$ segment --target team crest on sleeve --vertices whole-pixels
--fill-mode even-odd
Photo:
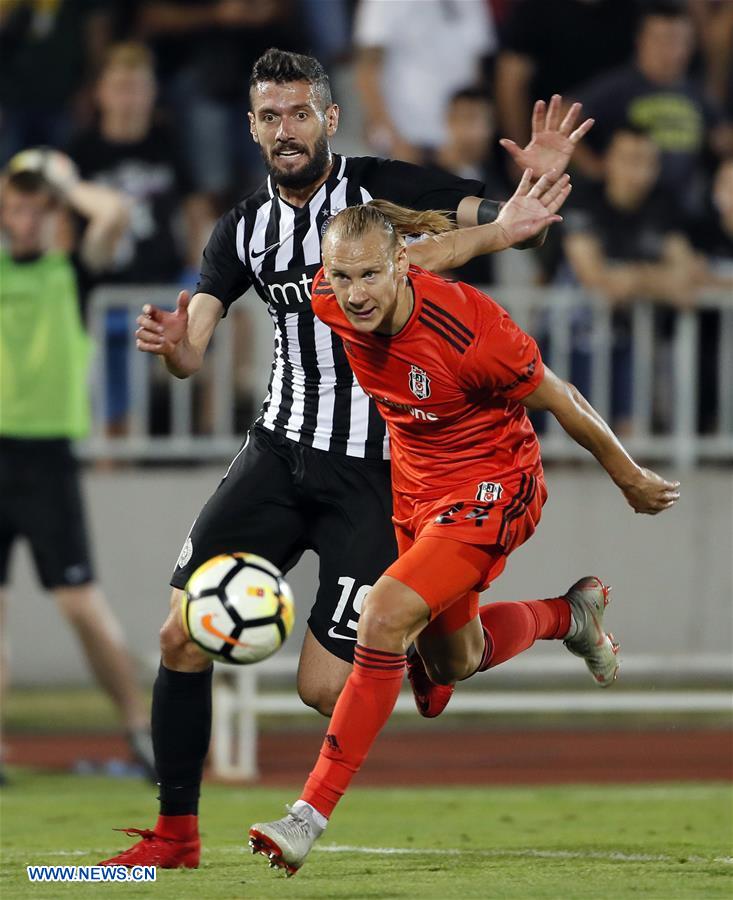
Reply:
[[[502,496],[503,490],[502,485],[499,483],[483,481],[485,482],[479,482],[476,497],[476,501],[491,502],[498,502]]]
[[[430,379],[424,370],[412,364],[409,375],[409,386],[412,393],[420,400],[424,400],[430,397],[431,393]]]
[[[190,560],[193,554],[193,547],[190,535],[186,540],[182,548],[176,565],[180,568],[184,568]]]

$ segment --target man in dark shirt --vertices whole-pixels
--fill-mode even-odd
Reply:
[[[617,431],[627,433],[630,429],[632,384],[630,304],[641,301],[657,301],[668,307],[686,308],[693,304],[699,272],[695,256],[680,227],[680,218],[669,193],[658,188],[659,151],[650,137],[639,131],[621,129],[614,134],[605,157],[606,177],[601,184],[588,184],[577,193],[564,221],[564,247],[573,275],[582,286],[606,299],[612,308],[613,337],[612,418]],[[581,311],[574,324],[573,379],[581,391],[588,391],[593,350],[590,317]]]
[[[703,215],[690,228],[690,239],[696,251],[704,254],[703,284],[711,290],[730,293],[733,289],[733,157],[721,163],[715,173],[709,202]],[[720,428],[725,428],[733,413],[725,398],[731,395],[723,392],[723,383],[720,378],[721,330],[721,313],[714,309],[702,309],[699,315],[700,341],[699,368],[699,400],[698,427],[702,433],[711,433]]]
[[[178,283],[186,269],[196,267],[211,221],[207,200],[193,194],[189,176],[177,152],[173,131],[155,120],[156,85],[152,58],[145,45],[131,43],[112,46],[98,81],[96,93],[100,124],[74,138],[69,150],[84,179],[114,188],[130,199],[129,226],[104,277],[105,282],[132,283]],[[129,342],[129,324],[126,310],[111,310],[107,318],[107,425],[112,433],[124,433],[129,400],[127,355]],[[182,230],[185,234],[185,244],[178,236]]]
[[[464,178],[474,178],[486,184],[486,193],[491,196],[502,196],[506,191],[506,185],[498,173],[492,150],[495,140],[495,111],[490,95],[481,88],[466,88],[457,92],[451,97],[446,114],[446,140],[435,152],[430,161],[439,168]],[[475,285],[485,285],[494,282],[493,254],[476,257],[452,273],[453,278]]]
[[[632,24],[636,10],[636,0],[521,0],[510,4],[506,23],[500,31],[501,47],[496,66],[496,95],[498,124],[501,133],[523,145],[529,137],[530,114],[534,101],[559,93],[566,94],[603,72],[622,64],[632,53]],[[520,169],[512,167],[518,178]]]
[[[694,49],[694,30],[689,14],[678,4],[655,2],[645,7],[639,22],[634,61],[578,89],[579,98],[597,122],[588,145],[578,154],[576,162],[583,173],[596,179],[603,176],[602,156],[615,132],[626,125],[648,133],[661,152],[659,186],[675,193],[681,205],[689,211],[700,207],[704,190],[703,159],[706,149],[722,152],[730,147],[729,129],[721,125],[719,114],[687,72]]]
[[[197,265],[201,242],[190,241],[191,247],[182,247],[176,235],[176,221],[180,216],[192,191],[188,174],[178,154],[172,131],[155,119],[156,85],[151,54],[142,44],[117,44],[111,49],[97,83],[96,98],[99,111],[99,125],[76,135],[69,148],[69,153],[85,179],[112,187],[130,198],[131,216],[129,228],[106,275],[106,280],[126,282],[176,282],[186,263]]]

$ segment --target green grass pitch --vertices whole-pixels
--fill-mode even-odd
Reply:
[[[302,870],[291,880],[269,869],[263,856],[252,856],[244,846],[247,827],[253,821],[278,817],[296,791],[206,785],[202,807],[204,851],[199,871],[160,871],[156,884],[29,884],[25,868],[29,864],[94,864],[114,851],[129,846],[130,840],[110,829],[125,826],[152,827],[155,792],[145,784],[95,777],[32,774],[11,770],[12,783],[1,791],[2,863],[0,894],[3,898],[125,897],[274,900],[278,898],[355,898],[508,898],[565,900],[569,898],[730,898],[733,894],[733,810],[730,786],[702,784],[674,785],[395,789],[354,788]]]

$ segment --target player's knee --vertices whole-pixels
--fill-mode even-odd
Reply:
[[[419,604],[412,602],[411,598],[403,602],[397,591],[387,588],[380,590],[375,586],[365,600],[358,626],[358,638],[361,644],[369,647],[386,643],[392,646],[400,646],[405,649],[411,641],[414,632],[426,612],[425,605],[414,592],[410,592],[419,600]]]
[[[162,662],[166,667],[179,671],[193,671],[205,669],[210,665],[210,660],[188,637],[178,617],[170,615],[160,630],[160,646]]]
[[[298,685],[298,691],[300,698],[304,704],[312,708],[324,716],[329,717],[332,715],[340,690],[331,685]]]
[[[94,615],[96,611],[94,603],[95,597],[95,585],[90,584],[72,588],[56,588],[54,592],[59,608],[68,621],[72,624],[80,624]]]
[[[174,589],[171,598],[170,611],[159,632],[161,655],[165,658],[175,657],[186,652],[186,648],[189,643],[197,650],[190,640],[183,626],[180,610],[180,602],[181,592]]]

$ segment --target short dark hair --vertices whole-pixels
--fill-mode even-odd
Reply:
[[[332,98],[329,78],[320,62],[313,57],[285,51],[275,48],[270,48],[255,62],[249,82],[250,91],[260,82],[273,82],[277,84],[283,84],[295,81],[303,81],[312,85],[320,94],[325,108],[333,103]]]
[[[618,135],[624,134],[639,138],[645,139],[654,142],[653,138],[649,131],[634,123],[630,122],[624,122],[614,129],[610,136],[610,140],[612,140]]]
[[[671,19],[684,18],[689,20],[690,16],[686,3],[680,2],[680,0],[648,0],[640,5],[637,15],[636,30],[639,33],[650,17],[659,17]]]
[[[489,92],[485,89],[479,86],[468,86],[456,91],[451,95],[449,103],[451,104],[464,100],[476,102],[484,102],[492,106],[493,101]]]
[[[32,195],[44,192],[53,195],[54,192],[52,187],[41,172],[33,170],[22,170],[10,173],[6,177],[6,186],[12,188],[20,193],[27,195]]]

